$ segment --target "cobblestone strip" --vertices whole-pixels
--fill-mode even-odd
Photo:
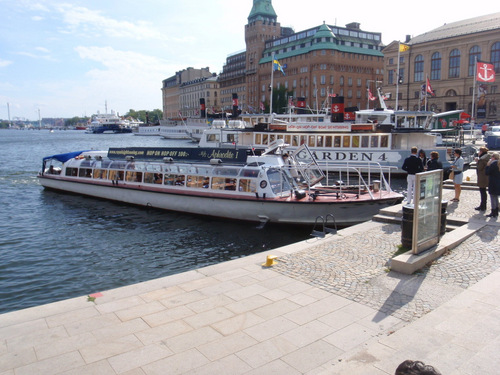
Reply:
[[[376,229],[360,234],[344,237],[340,235],[326,243],[310,249],[281,257],[279,262],[273,267],[276,271],[332,293],[369,306],[384,314],[392,315],[406,321],[411,321],[424,315],[492,272],[500,266],[500,246],[497,234],[499,228],[487,226],[454,249],[437,260],[430,266],[413,275],[403,275],[389,270],[388,262],[401,242],[401,230],[399,225],[388,224]]]

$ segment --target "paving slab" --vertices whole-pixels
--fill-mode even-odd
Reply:
[[[163,374],[371,374],[375,375],[392,374],[399,363],[406,359],[420,360],[433,365],[446,375],[497,374],[500,364],[500,266],[499,222],[473,210],[479,200],[479,191],[463,190],[460,203],[448,204],[448,219],[464,224],[462,231],[448,233],[442,243],[454,245],[415,274],[407,275],[391,270],[391,258],[401,240],[401,225],[372,221],[340,230],[337,235],[311,239],[284,247],[188,272],[98,293],[92,302],[86,296],[0,315],[0,374],[115,374],[138,375]],[[278,256],[278,264],[268,268],[262,267],[268,254]],[[453,190],[444,189],[444,199],[453,198]],[[474,171],[467,171],[466,175],[474,185]],[[390,208],[398,216],[402,206]]]

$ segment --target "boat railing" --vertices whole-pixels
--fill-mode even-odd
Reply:
[[[328,186],[333,184],[351,188],[355,185],[359,191],[363,190],[368,192],[373,199],[373,193],[383,194],[383,192],[392,192],[391,183],[391,171],[397,169],[397,167],[383,166],[377,162],[349,162],[344,164],[336,163],[330,163],[326,162],[320,165],[327,171],[326,176],[326,185]]]
[[[281,166],[281,169],[287,171],[282,175],[280,183],[282,190],[275,193],[286,195],[290,193],[290,189],[283,188],[290,185],[284,182],[285,175],[290,177],[297,182],[297,188],[307,190],[308,194],[313,197],[325,194],[335,194],[340,198],[346,198],[350,195],[360,196],[367,193],[371,199],[382,198],[384,194],[392,192],[390,184],[390,167],[384,167],[377,163],[378,166],[372,165],[372,166],[360,163],[359,165],[332,164],[321,182],[314,184],[309,184],[303,176],[297,177],[297,173],[302,171],[300,169],[290,165]],[[276,169],[276,165],[272,167],[265,167],[266,174],[268,169]]]

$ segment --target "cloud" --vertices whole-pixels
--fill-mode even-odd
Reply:
[[[0,68],[2,68],[6,67],[14,62],[12,62],[12,61],[0,59]]]
[[[85,35],[113,37],[126,38],[130,38],[138,40],[150,39],[167,40],[166,36],[150,26],[150,24],[144,21],[139,21],[135,23],[127,21],[119,21],[110,17],[103,16],[102,12],[93,10],[83,7],[78,7],[68,4],[61,4],[56,7],[59,12],[63,15],[63,22],[67,27],[60,32]]]

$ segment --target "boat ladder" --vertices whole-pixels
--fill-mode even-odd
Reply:
[[[311,236],[323,238],[328,234],[337,234],[337,227],[335,219],[333,214],[327,214],[325,219],[323,216],[318,216],[315,221],[315,224],[312,231]],[[329,223],[329,218],[331,218],[331,223]],[[319,227],[321,228],[321,230],[315,229]]]

